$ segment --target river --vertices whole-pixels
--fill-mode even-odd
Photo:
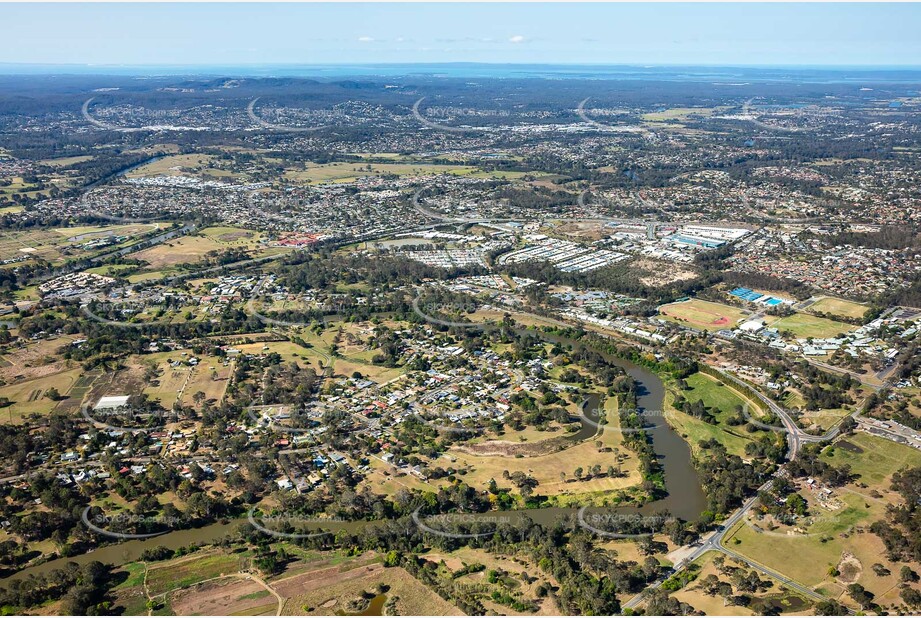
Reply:
[[[658,415],[651,416],[663,421],[648,430],[652,438],[653,448],[664,470],[667,495],[663,498],[640,507],[617,507],[616,512],[650,514],[667,510],[674,516],[690,521],[696,520],[706,508],[706,498],[691,460],[690,448],[681,436]],[[125,541],[102,547],[89,553],[67,558],[59,558],[21,571],[1,581],[8,581],[46,572],[64,566],[68,561],[83,564],[95,560],[116,565],[136,561],[144,550],[161,546],[175,550],[194,543],[205,544],[218,541],[246,521],[246,519],[208,525],[198,529],[177,530],[150,539]],[[639,407],[647,411],[659,411],[664,409],[665,386],[659,377],[650,371],[627,361],[592,349],[611,363],[622,367],[637,383]],[[483,515],[491,519],[527,517],[539,524],[549,525],[566,516],[574,517],[578,510],[573,508],[550,507],[546,508],[509,511],[492,511]],[[532,330],[520,331],[535,334],[553,343],[568,344],[578,348],[585,347],[577,341]],[[594,394],[583,405],[583,410],[591,411],[599,409],[600,398]],[[594,435],[594,426],[583,422],[583,427],[577,435],[587,437]],[[336,523],[335,528],[350,528],[371,523],[363,522]]]

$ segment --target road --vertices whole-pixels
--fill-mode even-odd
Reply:
[[[820,441],[824,439],[830,439],[823,436],[815,436],[806,433],[800,429],[788,411],[759,391],[732,374],[717,368],[718,372],[735,384],[756,394],[759,399],[779,418],[787,434],[789,450],[788,457],[791,460],[795,459],[803,442]]]

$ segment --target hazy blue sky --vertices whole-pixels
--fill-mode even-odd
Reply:
[[[0,63],[183,64],[198,65],[426,62],[705,64],[828,64],[921,65],[921,5],[905,4],[437,4],[0,4],[0,23],[4,24],[0,45]]]

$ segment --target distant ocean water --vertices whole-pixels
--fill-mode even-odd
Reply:
[[[853,83],[858,82],[921,84],[921,67],[874,67],[860,66],[810,67],[806,66],[782,67],[649,66],[627,65],[481,64],[475,63],[413,64],[271,65],[211,66],[176,65],[172,66],[62,65],[0,64],[0,74],[96,74],[157,76],[172,75],[217,75],[231,77],[304,77],[314,78],[427,76],[431,77],[516,79],[527,78],[562,79],[635,80],[705,82],[733,84],[761,82]]]

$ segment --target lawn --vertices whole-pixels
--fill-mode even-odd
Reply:
[[[865,304],[855,302],[831,297],[824,297],[815,303],[808,308],[813,311],[851,318],[862,318],[869,307]]]
[[[844,323],[803,313],[796,313],[790,316],[784,317],[768,324],[770,328],[775,328],[782,333],[789,330],[795,338],[805,339],[810,338],[831,338],[854,330],[854,326]]]
[[[822,455],[823,459],[836,466],[849,464],[853,473],[860,475],[859,480],[870,485],[888,484],[889,477],[895,472],[904,467],[914,467],[921,466],[921,451],[914,448],[862,432],[858,432],[844,438],[836,444],[831,457],[827,449]],[[842,447],[843,441],[858,448]]]
[[[713,302],[696,299],[664,305],[659,307],[659,311],[667,320],[702,330],[714,331],[722,329],[731,329],[739,322],[749,314],[741,309]]]
[[[669,414],[667,418],[668,423],[679,432],[689,444],[696,456],[700,451],[699,442],[715,439],[726,447],[730,453],[745,457],[745,446],[758,434],[748,434],[743,426],[732,427],[724,422],[727,417],[733,414],[737,405],[744,405],[747,401],[736,391],[727,386],[722,385],[713,378],[705,374],[697,373],[686,379],[691,390],[669,389],[666,395],[666,404]],[[711,424],[674,409],[673,402],[676,393],[680,393],[688,402],[703,401],[704,405],[712,408],[718,423]]]

